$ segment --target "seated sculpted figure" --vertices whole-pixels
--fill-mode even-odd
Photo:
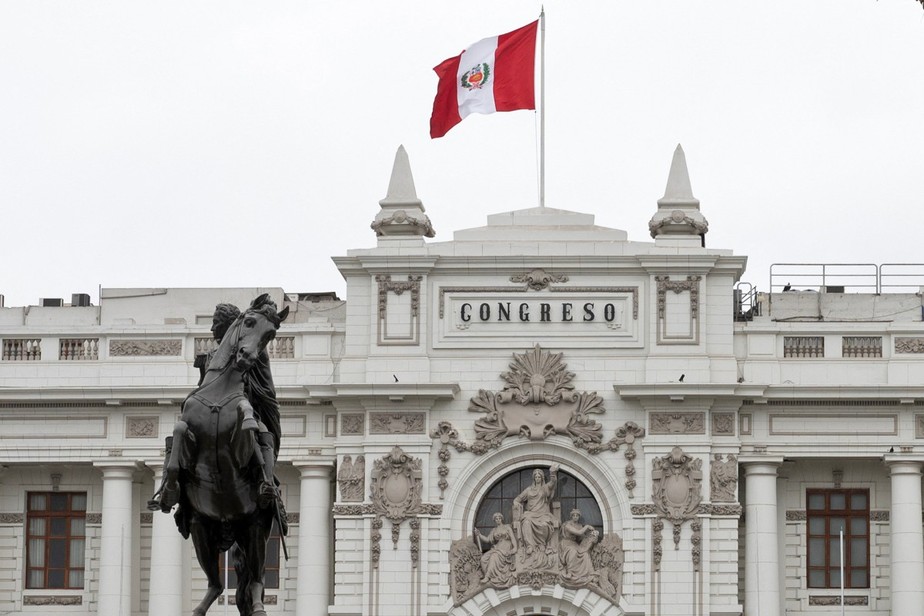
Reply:
[[[505,524],[503,514],[499,512],[493,515],[495,527],[488,536],[481,534],[476,528],[474,532],[477,544],[487,543],[493,546],[481,556],[481,569],[483,574],[481,583],[497,588],[507,588],[515,583],[516,554],[518,547],[517,540],[512,528],[509,524]]]
[[[570,584],[580,586],[596,580],[596,575],[590,552],[599,537],[598,531],[589,525],[580,524],[581,512],[577,508],[570,512],[569,520],[562,524],[561,530],[560,555],[562,570],[561,574],[563,581]]]
[[[533,470],[533,483],[514,499],[513,508],[514,528],[520,544],[525,548],[522,563],[524,567],[532,569],[542,569],[555,568],[553,556],[555,551],[553,541],[559,522],[552,514],[551,507],[557,481],[558,465],[551,465],[549,479],[546,483],[543,471],[539,469]]]

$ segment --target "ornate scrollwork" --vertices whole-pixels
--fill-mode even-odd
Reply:
[[[560,283],[569,281],[568,276],[551,274],[540,268],[538,268],[524,274],[516,275],[510,277],[510,281],[516,283],[526,283],[527,287],[533,290],[538,291],[545,289],[552,283]]]
[[[685,521],[694,519],[698,513],[701,501],[702,463],[701,459],[691,457],[684,453],[680,447],[674,447],[669,454],[653,460],[652,480],[653,484],[653,502],[659,519],[664,518],[672,523],[675,549],[679,549],[681,527]],[[693,560],[695,566],[700,556],[697,550],[698,546],[694,540]],[[694,538],[697,531],[694,527]],[[660,531],[656,534],[660,538]]]

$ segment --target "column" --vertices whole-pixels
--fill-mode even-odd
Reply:
[[[183,616],[183,539],[176,527],[173,516],[157,511],[153,513],[151,547],[150,578],[148,608],[149,616]],[[164,465],[162,460],[154,462],[146,462],[146,465],[154,471],[154,490],[160,486]]]
[[[745,599],[744,616],[777,616],[782,613],[780,608],[779,561],[779,547],[777,527],[777,471],[780,464],[774,461],[744,463],[746,480],[745,535]]]
[[[117,614],[131,614],[131,609],[133,556],[132,551],[132,532],[138,521],[132,515],[133,492],[132,487],[132,478],[136,468],[134,463],[123,460],[93,462],[103,474],[102,517],[98,596],[98,616],[111,616]]]
[[[330,535],[331,517],[331,481],[333,461],[294,462],[301,474],[299,517],[296,616],[327,616],[330,603],[329,591],[332,575],[332,566],[330,561],[331,539]]]
[[[892,502],[890,518],[891,540],[891,611],[892,615],[924,614],[924,538],[922,534],[922,463],[918,461],[901,461],[887,456],[886,463],[890,469]]]

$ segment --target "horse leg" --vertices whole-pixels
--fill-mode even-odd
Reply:
[[[259,512],[249,525],[243,528],[238,539],[239,544],[243,546],[243,566],[246,570],[246,574],[251,602],[251,616],[267,616],[263,602],[266,553],[266,547],[272,525],[272,518],[264,512]]]
[[[190,458],[186,454],[190,444],[187,439],[192,439],[192,435],[186,422],[179,419],[175,424],[168,457],[164,473],[160,505],[161,509],[167,511],[179,501],[179,486],[178,481],[181,464]]]
[[[214,602],[222,593],[224,589],[220,575],[218,558],[219,554],[217,533],[213,532],[213,527],[217,522],[206,522],[199,516],[193,516],[190,526],[190,532],[200,567],[206,575],[208,582],[208,588],[204,597],[193,611],[193,616],[204,616]]]
[[[256,446],[255,435],[259,427],[253,414],[253,407],[246,399],[242,399],[236,407],[237,417],[236,424],[230,439],[231,451],[238,468],[247,468],[253,456]]]

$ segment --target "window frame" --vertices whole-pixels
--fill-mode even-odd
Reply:
[[[832,548],[836,548],[839,554],[839,528],[832,528],[832,519],[844,519],[844,589],[869,589],[871,585],[870,539],[871,535],[870,517],[871,505],[870,490],[866,488],[806,488],[806,587],[812,589],[839,589],[840,564],[832,563]],[[854,560],[853,545],[856,540],[863,540],[865,551],[863,565],[851,565]],[[865,533],[855,533],[851,521],[855,519],[864,519]],[[819,509],[810,508],[813,495],[824,497],[824,507]],[[854,495],[862,495],[865,499],[865,508],[853,507],[852,503]],[[865,580],[863,585],[854,585],[853,574],[865,571]],[[842,496],[844,500],[844,508],[833,508],[832,503],[832,496]],[[824,532],[812,532],[813,520],[823,520]],[[824,579],[823,586],[813,582],[813,572],[822,572]],[[820,539],[823,547],[823,559],[818,559],[813,545],[817,545]],[[823,560],[823,565],[811,565],[816,560]]]
[[[271,533],[267,542],[267,557],[265,565],[265,581],[271,573],[275,573],[275,581],[266,582],[265,590],[279,590],[282,586],[282,558],[281,535],[276,522],[274,521]],[[237,575],[234,569],[234,564],[230,557],[229,551],[223,551],[218,554],[220,580],[225,586],[225,592],[237,590]],[[227,578],[226,576],[225,561],[226,556],[228,557]],[[276,556],[271,559],[271,555]]]
[[[25,537],[24,588],[28,590],[85,590],[86,584],[87,532],[86,534],[87,500],[88,496],[86,492],[28,491],[26,495]],[[65,548],[62,567],[51,566],[51,553],[52,541],[59,541],[63,539]],[[31,546],[33,540],[42,540],[42,566],[31,566],[32,559]],[[71,555],[75,541],[83,541],[84,558],[79,567],[71,564]],[[62,496],[68,498],[64,510],[52,509],[51,499]],[[63,585],[51,585],[49,579],[52,571],[63,571]],[[54,519],[64,519],[64,534],[56,534],[51,525]],[[43,534],[34,534],[32,520],[45,519]],[[46,500],[45,509],[33,509],[33,497],[44,496]],[[83,520],[83,535],[72,534],[73,527],[72,520]],[[71,585],[71,574],[80,571],[81,585]],[[42,583],[37,585],[32,583],[32,573],[41,571]],[[83,509],[74,509],[74,497],[83,497]]]

